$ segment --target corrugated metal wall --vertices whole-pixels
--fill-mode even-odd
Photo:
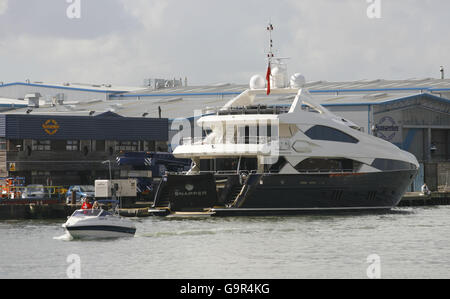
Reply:
[[[6,135],[6,115],[0,115],[0,137],[3,137],[3,139]]]
[[[104,117],[100,116],[94,117],[56,116],[11,115],[3,115],[3,121],[0,116],[0,134],[1,132],[1,127],[5,126],[5,134],[2,134],[8,139],[25,139],[48,140],[107,140],[128,141],[143,140],[168,141],[168,119],[133,118],[119,117]]]
[[[403,110],[403,125],[413,125],[418,126],[416,125],[437,126],[450,126],[450,118],[449,114],[441,113],[436,111],[432,111],[433,107],[426,109],[420,107],[416,107],[412,109]]]

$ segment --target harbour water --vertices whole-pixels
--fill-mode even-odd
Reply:
[[[167,219],[155,217],[136,219],[137,233],[134,238],[97,241],[71,241],[65,236],[61,224],[65,221],[0,221],[0,278],[67,278],[73,263],[71,256],[79,257],[79,277],[84,278],[141,278],[214,279],[343,278],[367,278],[368,256],[375,254],[380,258],[380,278],[450,278],[450,206],[429,208],[397,209],[390,213],[366,215],[268,217],[213,218],[203,219]]]

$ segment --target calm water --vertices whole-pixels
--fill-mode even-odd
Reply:
[[[371,253],[381,256],[381,278],[450,278],[450,207],[398,209],[391,213],[380,215],[274,217],[255,218],[219,218],[190,220],[151,218],[135,219],[138,230],[136,237],[129,239],[120,239],[105,241],[69,241],[63,237],[62,221],[16,221],[0,222],[0,278],[67,278],[67,270],[70,265],[67,261],[68,255],[77,254],[81,260],[81,278],[88,278],[268,278],[366,278],[367,258]]]

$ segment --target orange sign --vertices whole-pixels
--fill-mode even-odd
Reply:
[[[57,133],[60,127],[56,121],[54,120],[47,120],[42,126],[45,131],[48,135],[53,135]]]

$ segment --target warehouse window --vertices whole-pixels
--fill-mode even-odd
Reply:
[[[51,141],[49,140],[33,140],[32,143],[32,147],[33,151],[51,151]]]
[[[155,141],[144,141],[144,151],[154,152],[155,150]]]
[[[360,141],[348,134],[333,128],[319,125],[316,125],[305,132],[305,135],[314,140],[332,141],[336,142],[351,143],[355,143],[355,144],[359,142]]]
[[[99,152],[105,152],[106,148],[106,144],[105,140],[97,140],[95,141],[96,151]]]
[[[68,140],[66,143],[66,150],[69,151],[78,151],[79,149],[79,141],[77,140]]]
[[[167,142],[156,142],[156,151],[159,152],[167,152],[168,150],[168,146]]]
[[[0,138],[0,150],[6,150],[7,148],[7,143],[5,138]]]
[[[138,151],[138,149],[139,143],[136,141],[119,141],[121,142],[116,142],[116,151]]]
[[[30,173],[34,176],[49,176],[51,175],[49,171],[33,171]]]

